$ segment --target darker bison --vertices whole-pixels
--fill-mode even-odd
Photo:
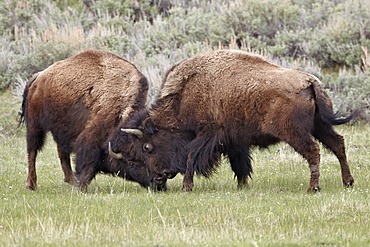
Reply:
[[[110,158],[106,141],[110,133],[114,128],[127,119],[135,112],[144,108],[147,96],[148,86],[147,80],[137,69],[134,65],[112,53],[91,49],[62,61],[57,62],[33,77],[26,86],[24,92],[20,122],[26,122],[27,130],[28,173],[26,189],[36,190],[37,180],[35,163],[37,154],[43,147],[46,133],[50,131],[56,143],[61,164],[65,178],[65,182],[76,184],[75,176],[71,170],[70,153],[76,153],[76,176],[81,190],[86,190],[88,185],[98,172],[109,173],[134,181],[145,187],[151,186],[159,190],[165,189],[165,180],[156,178],[156,174],[150,173],[141,163],[128,163],[121,157]]]
[[[133,161],[140,162],[155,168],[155,173],[161,173],[164,179],[173,177],[178,173],[184,174],[183,191],[192,191],[194,173],[208,177],[217,167],[221,155],[227,156],[238,181],[238,187],[245,185],[252,172],[250,149],[255,146],[264,147],[283,141],[291,146],[308,161],[311,174],[308,191],[320,191],[319,173],[320,154],[319,145],[313,141],[313,136],[338,157],[341,167],[343,184],[348,187],[354,183],[347,162],[343,137],[336,133],[332,126],[349,122],[353,116],[342,118],[333,113],[332,104],[330,98],[320,85],[320,81],[314,76],[291,69],[282,68],[268,62],[261,57],[239,51],[227,50],[219,50],[198,55],[175,65],[166,75],[160,97],[151,109],[138,112],[110,139],[115,149]]]

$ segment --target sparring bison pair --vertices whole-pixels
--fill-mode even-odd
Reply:
[[[135,66],[123,59],[111,53],[97,50],[88,50],[70,58],[56,63],[33,77],[26,86],[23,97],[21,120],[26,122],[27,130],[28,173],[26,188],[35,190],[37,185],[36,167],[35,165],[37,153],[43,148],[46,133],[50,131],[56,143],[61,164],[66,182],[73,184],[78,183],[81,190],[86,190],[88,185],[98,172],[110,173],[136,182],[145,187],[150,186],[159,190],[165,190],[166,180],[161,177],[157,179],[157,174],[151,173],[147,167],[140,163],[127,163],[125,159],[117,160],[110,157],[106,140],[115,127],[119,126],[136,112],[144,108],[146,102],[148,87],[147,79],[137,70]],[[71,168],[70,153],[76,153],[76,172],[77,182]]]
[[[294,70],[282,68],[268,62],[260,57],[239,51],[221,50],[198,55],[173,66],[166,75],[159,99],[151,109],[144,109],[135,113],[130,120],[117,129],[110,140],[112,147],[118,157],[126,157],[130,162],[143,164],[151,168],[153,173],[160,173],[164,182],[178,173],[184,174],[183,191],[192,191],[194,173],[208,177],[213,173],[219,163],[221,155],[227,156],[238,181],[238,187],[244,186],[252,171],[250,149],[255,146],[267,147],[280,141],[286,142],[307,160],[311,175],[307,192],[320,191],[319,178],[320,149],[314,138],[319,141],[337,156],[341,166],[343,184],[348,187],[354,183],[347,162],[343,137],[334,131],[333,126],[348,122],[352,117],[340,118],[333,112],[331,100],[321,86],[319,80],[314,76]]]

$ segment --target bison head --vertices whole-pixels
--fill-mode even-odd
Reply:
[[[122,153],[117,153],[113,151],[115,149],[109,141],[108,146],[108,151],[110,158],[111,156],[109,167],[110,165],[110,171],[116,171],[117,175],[131,181],[138,182],[142,187],[147,188],[149,187],[154,190],[159,191],[167,191],[166,182],[166,178],[161,174],[155,173],[150,171],[142,162],[129,159],[122,155]]]
[[[195,137],[194,133],[190,132],[171,129],[161,128],[157,129],[147,114],[138,114],[129,122],[125,123],[125,125],[119,128],[110,139],[110,141],[115,148],[115,152],[110,154],[112,157],[119,158],[124,157],[129,164],[134,164],[145,167],[151,175],[155,173],[154,182],[163,183],[168,179],[174,178],[177,173],[185,173],[186,166],[187,146]]]

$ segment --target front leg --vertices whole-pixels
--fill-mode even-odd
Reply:
[[[78,185],[80,192],[87,193],[88,189],[88,186],[95,176],[96,175],[96,171],[93,164],[86,164],[82,170],[79,170],[77,166],[76,167],[76,174],[78,182]]]

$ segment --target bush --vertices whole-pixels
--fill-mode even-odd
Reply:
[[[8,35],[14,38],[16,28],[22,28],[26,29],[30,28],[34,26],[34,15],[38,15],[38,14],[45,6],[45,0],[37,1],[39,0],[33,0],[29,1],[23,0],[2,0],[0,3],[0,35]]]
[[[166,69],[178,62],[200,52],[222,48],[230,48],[257,51],[279,63],[284,63],[288,66],[300,64],[301,69],[308,68],[304,64],[310,64],[310,72],[323,78],[320,68],[346,67],[349,71],[359,67],[368,68],[364,51],[370,49],[370,3],[366,0],[264,0],[260,1],[248,0],[229,1],[219,0],[145,0],[141,1],[133,0],[86,0],[82,1],[72,0],[5,0],[0,2],[0,40],[2,60],[0,62],[0,89],[6,89],[20,78],[25,80],[34,73],[44,69],[54,62],[68,57],[88,48],[93,47],[110,51],[126,58],[132,58],[135,65],[158,84]],[[361,92],[364,86],[353,82],[357,80],[363,80],[369,73],[365,73],[342,79],[355,84]],[[350,90],[348,86],[342,90]]]
[[[331,95],[335,109],[344,114],[348,114],[352,112],[356,109],[361,109],[360,114],[358,117],[365,120],[370,121],[370,71],[354,73],[346,70],[341,70],[338,77],[335,81],[331,82],[330,79],[323,84],[329,89],[329,94]]]

